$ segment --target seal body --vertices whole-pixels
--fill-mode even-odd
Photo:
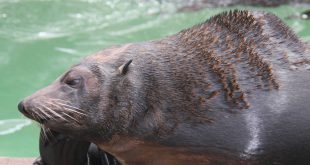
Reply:
[[[262,12],[234,11],[215,16],[205,22],[163,39],[109,48],[85,58],[49,86],[28,97],[20,103],[19,108],[25,115],[43,124],[49,128],[76,138],[77,137],[94,143],[102,149],[116,157],[121,164],[285,164],[307,164],[310,160],[310,103],[308,99],[310,95],[309,46],[299,40],[295,34],[274,15]]]

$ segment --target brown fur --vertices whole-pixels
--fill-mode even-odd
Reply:
[[[284,74],[290,75],[297,71],[306,72],[309,62],[309,48],[297,38],[295,34],[274,15],[261,12],[236,11],[220,14],[203,23],[182,31],[177,34],[158,40],[115,47],[101,51],[82,60],[80,64],[73,67],[61,79],[42,91],[35,94],[24,101],[28,111],[35,110],[35,101],[46,102],[50,97],[65,100],[85,111],[86,117],[76,116],[80,121],[64,124],[58,120],[47,121],[46,125],[51,128],[67,134],[81,137],[97,144],[104,150],[111,153],[125,164],[132,164],[148,162],[174,164],[179,164],[188,160],[195,164],[212,164],[212,158],[247,164],[243,159],[255,162],[260,149],[250,153],[244,148],[250,138],[244,117],[248,113],[255,112],[268,100],[258,101],[275,93],[287,90],[281,87],[289,80],[283,78]],[[76,75],[80,75],[84,80],[82,88],[69,88],[65,80]],[[133,60],[125,72],[119,72],[119,67],[125,64]],[[54,109],[61,113],[66,109]],[[124,138],[115,140],[115,136]],[[28,115],[32,118],[37,119],[32,115]],[[45,100],[41,99],[44,94]],[[241,157],[244,154],[248,156]]]

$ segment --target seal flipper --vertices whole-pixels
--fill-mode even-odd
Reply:
[[[55,132],[51,130],[51,133],[45,135],[48,137],[44,137],[41,130],[39,147],[40,149],[40,153],[41,159],[40,161],[36,161],[32,164],[39,165],[86,165],[87,163],[87,154],[90,144],[90,142],[83,141],[72,139],[67,137],[62,134]]]
[[[111,155],[101,150],[94,144],[89,142],[76,140],[71,138],[69,138],[62,134],[53,131],[49,134],[45,135],[48,137],[44,137],[41,129],[40,140],[40,156],[33,163],[33,165],[120,165],[120,163]]]
[[[120,163],[111,155],[100,149],[94,144],[92,143],[89,148],[87,156],[88,158],[88,164],[86,165],[120,165]]]

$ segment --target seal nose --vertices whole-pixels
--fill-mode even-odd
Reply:
[[[21,101],[20,103],[19,101],[18,108],[21,113],[26,113],[23,101]]]

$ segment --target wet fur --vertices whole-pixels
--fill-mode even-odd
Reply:
[[[271,107],[263,108],[269,101],[277,100],[278,94],[289,91],[292,96],[296,94],[287,87],[294,84],[308,81],[309,69],[309,46],[300,41],[293,32],[276,17],[272,14],[260,12],[234,11],[220,14],[211,18],[205,22],[160,40],[132,44],[106,49],[83,59],[80,64],[73,66],[70,70],[79,70],[82,75],[87,76],[86,87],[76,92],[64,86],[61,82],[50,88],[56,88],[57,94],[49,92],[50,97],[58,97],[85,111],[87,117],[79,117],[81,125],[76,124],[65,126],[57,124],[57,120],[47,125],[53,129],[66,133],[72,136],[78,136],[95,143],[104,150],[114,155],[122,164],[143,164],[156,161],[160,154],[161,160],[157,164],[163,163],[176,164],[186,164],[185,159],[195,164],[203,162],[211,165],[213,160],[222,160],[222,163],[239,161],[239,164],[253,164],[270,162],[275,163],[288,163],[297,162],[301,165],[309,160],[306,154],[309,149],[299,150],[293,150],[299,153],[305,153],[295,157],[289,157],[290,151],[281,149],[291,142],[295,145],[294,132],[294,125],[284,125],[283,132],[276,133],[260,132],[259,148],[246,147],[251,141],[253,131],[248,123],[253,123],[248,116],[254,115],[260,122],[259,128],[263,130],[267,127],[274,128],[277,119]],[[129,62],[133,60],[126,68],[126,72],[119,72],[119,67]],[[29,98],[28,102],[40,96],[40,92]],[[304,95],[308,94],[308,86],[304,83]],[[298,122],[299,118],[292,117],[288,122]],[[289,137],[279,144],[276,139],[281,141],[284,134]],[[149,152],[148,156],[138,161],[145,152]],[[300,138],[305,141],[310,138],[308,134]],[[284,111],[286,107],[281,103],[279,110]],[[301,108],[303,112],[308,113],[305,108]],[[310,148],[306,142],[302,144]],[[288,102],[291,106],[296,103]],[[42,89],[45,93],[49,90]],[[172,158],[166,155],[174,155]]]

